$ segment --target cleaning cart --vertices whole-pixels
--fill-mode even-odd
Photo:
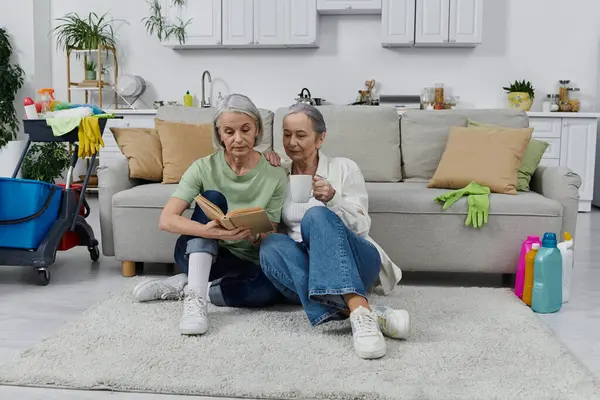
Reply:
[[[91,227],[86,220],[90,210],[85,198],[87,187],[97,153],[92,155],[83,184],[75,188],[71,183],[74,168],[78,161],[78,127],[61,136],[54,136],[52,128],[46,124],[46,120],[24,120],[24,132],[29,135],[27,143],[11,178],[0,178],[0,265],[35,267],[39,284],[45,286],[50,282],[50,266],[54,263],[57,251],[65,249],[65,238],[70,238],[71,246],[86,246],[93,262],[98,261],[100,255],[98,242]],[[64,187],[43,182],[16,178],[32,142],[63,142],[72,144],[73,151]],[[98,118],[100,132],[104,131],[108,119]],[[78,239],[73,243],[73,236]]]

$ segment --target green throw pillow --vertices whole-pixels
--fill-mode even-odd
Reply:
[[[529,191],[530,189],[529,185],[533,174],[539,165],[544,154],[549,145],[549,143],[538,140],[532,138],[526,150],[518,172],[518,182],[516,187],[518,191]],[[467,127],[491,126],[493,125],[481,123],[468,119]]]

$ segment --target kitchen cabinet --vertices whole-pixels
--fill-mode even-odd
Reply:
[[[446,46],[465,47],[476,46],[482,42],[483,0],[416,0],[415,42],[415,46]]]
[[[380,14],[382,11],[382,0],[318,0],[317,5],[317,9],[320,14]]]
[[[222,0],[201,0],[187,1],[183,7],[173,6],[171,0],[162,0],[163,10],[166,20],[174,24],[178,23],[178,18],[184,21],[192,20],[186,29],[187,36],[185,44],[181,44],[175,39],[171,37],[168,41],[162,42],[165,46],[178,49],[185,48],[213,47],[219,47],[222,43]]]
[[[533,137],[546,142],[550,144],[544,155],[540,164],[546,166],[566,166],[581,177],[582,184],[579,190],[579,211],[589,212],[594,199],[596,159],[596,143],[598,123],[598,115],[591,113],[543,113],[529,112],[530,126],[534,128]]]
[[[286,45],[286,1],[276,0],[254,0],[254,44],[261,45]]]
[[[223,47],[317,47],[317,21],[316,0],[223,0]]]
[[[415,42],[415,0],[383,0],[382,5],[382,45],[385,47],[390,47],[413,46]]]
[[[223,0],[223,46],[242,46],[254,44],[254,0]]]

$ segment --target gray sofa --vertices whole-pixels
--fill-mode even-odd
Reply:
[[[450,127],[467,125],[468,118],[485,123],[517,128],[529,126],[527,114],[516,110],[407,111],[401,117],[392,107],[342,106],[321,106],[328,127],[323,152],[328,155],[349,157],[358,163],[366,179],[369,196],[369,211],[372,219],[371,236],[380,244],[399,267],[406,271],[432,271],[473,272],[507,274],[515,272],[521,243],[527,235],[569,231],[574,234],[577,219],[580,177],[565,167],[539,167],[532,180],[532,192],[513,195],[491,194],[489,223],[480,230],[463,225],[468,211],[465,197],[445,211],[432,199],[447,190],[427,189],[427,180],[433,176],[444,149]],[[127,162],[124,158],[99,169],[99,197],[103,254],[124,262],[124,275],[130,275],[133,262],[173,262],[173,247],[177,236],[158,230],[157,223],[161,209],[174,190],[174,186],[129,179]],[[282,117],[286,109],[275,111],[261,110],[267,131],[263,143],[256,145],[259,151],[274,149],[286,160],[282,145]],[[159,110],[157,118],[183,122],[206,123],[211,121],[213,110],[164,107]]]

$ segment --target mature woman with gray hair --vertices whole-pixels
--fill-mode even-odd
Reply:
[[[391,292],[401,278],[401,271],[369,236],[370,220],[368,213],[368,196],[363,176],[357,164],[350,159],[339,157],[328,157],[320,150],[326,137],[326,123],[318,108],[304,104],[296,104],[289,109],[283,121],[283,143],[285,151],[291,160],[291,180],[296,175],[312,176],[312,194],[306,203],[292,195],[294,182],[290,182],[282,212],[282,220],[288,234],[274,234],[264,239],[260,253],[261,265],[265,274],[288,299],[302,304],[309,321],[314,326],[330,321],[350,317],[352,327],[355,352],[359,357],[369,359],[383,357],[386,351],[383,335],[394,338],[405,338],[409,331],[410,320],[407,312],[386,307],[372,307],[367,299],[367,290],[379,283],[385,293]],[[267,157],[275,165],[278,157],[272,152]]]
[[[271,166],[263,156],[253,148],[263,137],[263,125],[259,111],[248,97],[238,94],[232,94],[225,97],[219,105],[213,121],[213,134],[214,144],[218,151],[211,155],[195,161],[183,175],[176,190],[165,206],[160,216],[159,227],[164,231],[181,235],[177,241],[174,252],[175,261],[185,273],[166,279],[141,282],[134,290],[134,298],[139,301],[146,301],[162,299],[178,299],[183,295],[183,315],[179,325],[180,333],[187,335],[201,335],[208,331],[207,300],[218,306],[241,307],[263,307],[275,304],[283,298],[281,294],[265,276],[259,265],[259,246],[266,234],[251,235],[250,230],[242,228],[227,230],[208,218],[200,207],[195,207],[191,220],[181,215],[200,193],[225,213],[229,210],[247,207],[260,207],[265,210],[275,230],[279,222],[287,184],[287,176],[283,169]]]

